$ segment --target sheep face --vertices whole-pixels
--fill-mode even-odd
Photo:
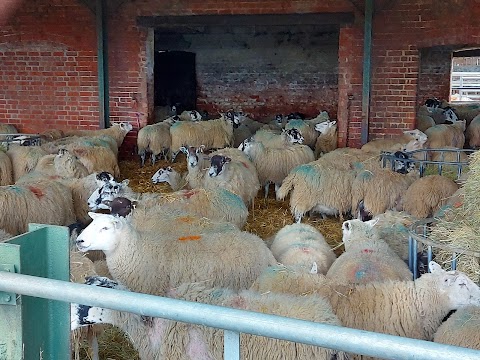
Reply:
[[[118,126],[120,129],[126,133],[127,133],[133,129],[133,127],[130,123],[126,122],[118,122],[120,123],[113,124],[112,127],[114,126]]]
[[[170,177],[173,172],[173,170],[170,166],[166,168],[161,168],[152,176],[151,180],[153,184],[158,184],[164,182],[168,182],[170,181]]]
[[[367,221],[363,222],[357,218],[352,220],[344,221],[342,225],[343,238],[343,242],[346,244],[351,241],[354,236],[364,238],[369,238],[373,237],[374,233],[373,227],[378,221],[378,219],[374,219]]]
[[[113,180],[111,182],[105,183],[100,186],[92,193],[87,201],[90,210],[106,209],[107,210],[111,208],[107,204],[108,201],[112,201],[118,195],[125,190],[129,183],[128,178],[120,183]]]
[[[442,112],[445,117],[446,120],[451,122],[454,123],[458,121],[459,120],[458,117],[452,108],[448,106],[449,107],[444,108]]]
[[[118,236],[117,233],[125,224],[125,220],[116,216],[108,214],[100,214],[89,212],[88,214],[93,220],[82,232],[77,238],[75,243],[79,251],[85,252],[91,250],[101,250],[107,253],[115,250],[118,246],[123,236]]]
[[[211,159],[211,166],[208,172],[209,177],[214,177],[220,175],[220,174],[224,169],[224,165],[230,162],[232,160],[229,158],[224,156],[218,155],[214,155]]]
[[[294,128],[286,130],[283,131],[283,132],[287,137],[289,143],[296,144],[294,143],[302,144],[304,140],[304,138],[298,129]]]
[[[196,167],[197,166],[199,161],[199,157],[198,155],[199,153],[203,153],[203,151],[205,147],[206,146],[202,145],[201,146],[197,148],[192,146],[188,147],[181,147],[180,150],[181,151],[186,155],[187,165],[192,168]]]
[[[440,292],[448,297],[450,303],[451,309],[456,309],[470,305],[479,306],[480,304],[480,288],[470,279],[463,273],[458,271],[446,271],[441,268],[440,265],[433,261],[429,262],[429,269],[431,274],[438,279],[437,281],[437,285]]]
[[[413,137],[413,139],[417,141],[423,145],[427,140],[428,138],[426,134],[421,131],[417,129],[413,129],[415,130],[410,130],[404,131],[404,134],[409,135]]]
[[[325,134],[329,131],[328,130],[335,126],[336,128],[336,121],[324,121],[326,122],[319,123],[315,125],[315,130],[321,134]]]
[[[431,112],[433,112],[433,109],[439,108],[441,106],[441,102],[439,99],[435,98],[431,98],[426,100],[424,105],[426,106],[428,111]]]

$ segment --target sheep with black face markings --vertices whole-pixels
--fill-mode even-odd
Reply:
[[[72,304],[71,311],[72,330],[90,323],[109,323],[118,327],[128,334],[133,344],[139,352],[140,359],[145,360],[162,358],[179,360],[218,359],[223,358],[223,330],[157,318],[153,318],[151,326],[144,321],[140,315],[95,307]],[[246,290],[236,292],[229,289],[208,288],[203,284],[185,284],[169,292],[169,296],[178,299],[228,307],[335,325],[341,325],[327,301],[319,298],[274,294],[259,294]],[[308,345],[247,334],[240,334],[240,352],[242,360],[278,359],[301,360],[317,359],[322,360],[347,360],[348,356],[344,352]],[[128,291],[128,289],[108,279],[88,279],[88,284]],[[168,334],[176,334],[173,338]]]
[[[314,149],[319,133],[315,129],[315,124],[311,124],[304,120],[297,119],[289,120],[285,126],[285,130],[294,129],[298,130],[304,139],[303,144],[307,145],[312,149]]]
[[[227,226],[223,222],[218,224],[177,211],[156,209],[155,225],[146,225],[151,231],[139,232],[128,219],[106,214],[89,213],[93,220],[79,236],[76,241],[79,251],[101,250],[105,253],[108,267],[114,278],[135,291],[163,296],[168,288],[177,286],[184,282],[211,281],[213,286],[220,286],[236,289],[248,288],[266,267],[276,263],[272,254],[261,239],[255,235]],[[204,233],[199,225],[203,222],[209,223],[210,230]]]

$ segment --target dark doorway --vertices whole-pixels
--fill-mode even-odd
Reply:
[[[196,99],[197,95],[196,88],[196,75],[195,54],[191,52],[179,51],[155,51],[154,68],[154,86],[155,106],[170,106],[175,105],[181,109],[186,109],[191,110],[196,109]]]

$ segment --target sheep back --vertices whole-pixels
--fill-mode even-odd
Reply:
[[[460,309],[453,314],[439,327],[434,336],[434,342],[480,350],[480,335],[478,331],[480,327],[480,307],[476,306],[471,306],[466,308]]]
[[[91,147],[77,147],[70,150],[74,155],[78,157],[80,161],[87,169],[89,173],[98,172],[107,172],[111,173],[115,177],[120,177],[120,171],[117,158],[113,152],[109,149],[103,147],[97,146]]]
[[[0,150],[0,186],[9,185],[13,183],[13,170],[12,163],[9,156],[4,152]]]
[[[40,158],[48,154],[47,152],[37,146],[11,146],[7,152],[8,157],[9,156],[12,163],[13,171],[13,178],[14,182],[24,175],[34,170]]]

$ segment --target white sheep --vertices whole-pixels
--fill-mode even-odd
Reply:
[[[316,263],[316,268],[318,273],[326,274],[328,270],[337,257],[321,233],[311,225],[303,224],[293,224],[291,225],[286,225],[275,234],[272,244],[270,248],[277,261],[285,265],[300,265],[308,268],[314,263]]]
[[[293,129],[297,129],[300,133],[304,139],[303,144],[307,145],[312,149],[314,149],[319,133],[315,129],[315,124],[311,124],[304,120],[297,119],[289,120],[285,126],[285,130]]]
[[[313,152],[308,146],[304,145],[294,144],[288,145],[282,148],[274,148],[266,147],[263,143],[255,141],[253,140],[246,140],[243,144],[243,152],[246,153],[257,169],[260,184],[265,190],[265,199],[268,195],[269,184],[272,183],[275,185],[275,191],[277,192],[282,182],[294,167],[316,160]]]
[[[80,178],[88,176],[90,173],[80,160],[73,154],[66,149],[60,149],[58,153],[53,160],[53,164],[56,174],[68,178]]]
[[[199,122],[187,122],[189,121],[177,122],[170,127],[172,160],[173,162],[181,148],[185,146],[192,146],[199,147],[203,145],[207,149],[217,149],[229,146],[233,143],[233,120],[222,118]]]
[[[405,174],[399,173],[386,168],[381,169],[367,170],[360,170],[356,176],[352,184],[352,214],[359,214],[358,217],[363,219],[363,214],[373,216],[383,213],[388,210],[402,210],[401,203],[402,197],[412,183],[419,178],[419,172],[415,171]]]
[[[231,148],[229,149],[223,149],[211,155],[211,165],[208,171],[208,175],[205,176],[203,186],[207,189],[214,189],[220,187],[225,189],[239,196],[247,206],[251,203],[256,196],[260,187],[260,184],[257,171],[255,166],[241,150]]]
[[[296,129],[281,130],[281,132],[269,130],[261,129],[254,134],[253,139],[254,141],[263,143],[266,146],[270,148],[281,148],[295,143],[302,144],[304,139],[300,132]],[[243,150],[243,144],[239,145],[239,149]]]
[[[196,215],[214,220],[229,222],[242,229],[246,222],[248,215],[248,210],[240,197],[229,191],[223,188],[214,188],[210,189],[198,188],[178,191],[166,194],[154,193],[146,193],[138,194],[132,191],[128,186],[128,180],[125,180],[120,183],[113,181],[107,184],[101,184],[96,190],[92,192],[87,202],[90,210],[107,209],[111,209],[108,203],[117,197],[125,197],[131,200],[136,200],[138,205],[148,209],[157,206],[161,206],[165,209],[179,209]]]
[[[342,224],[343,240],[345,251],[333,263],[325,276],[341,283],[364,284],[376,281],[399,280],[408,281],[413,279],[413,275],[406,264],[388,245],[379,235],[375,228],[376,220],[371,220],[366,222],[356,219],[347,221]]]
[[[141,159],[141,165],[144,166],[146,154],[151,153],[151,162],[154,166],[157,156],[164,156],[166,160],[171,146],[171,140],[170,131],[171,123],[165,121],[162,122],[145,126],[138,131],[137,140],[137,152]]]
[[[5,152],[0,150],[0,186],[8,185],[13,184],[13,168],[12,163],[10,158]]]
[[[13,178],[14,182],[24,175],[34,170],[40,158],[49,154],[38,146],[27,146],[13,145],[8,148],[7,154],[12,162],[13,170]]]
[[[480,350],[480,334],[478,330],[480,329],[480,306],[470,306],[458,310],[454,313],[439,327],[434,336],[433,342],[446,344]]]
[[[445,271],[436,263],[432,261],[428,264],[430,271],[414,281],[399,281],[377,282],[360,285],[343,285],[328,279],[320,274],[314,274],[292,271],[285,267],[269,267],[257,280],[251,289],[260,293],[273,292],[296,294],[316,294],[328,299],[343,326],[364,330],[424,340],[432,340],[434,334],[447,314],[452,310],[463,308],[471,305],[480,306],[480,288],[462,272],[456,271]]]
[[[424,132],[429,137],[425,145],[426,148],[443,148],[448,146],[453,147],[460,148],[460,149],[464,147],[465,139],[466,120],[461,120],[463,121],[458,121],[450,125],[445,124],[441,124],[431,127]]]
[[[57,154],[59,150],[64,148],[71,151],[77,148],[99,146],[104,147],[113,151],[116,156],[118,155],[118,148],[117,141],[112,137],[108,135],[98,135],[94,136],[76,136],[66,137],[60,138],[56,140],[42,144],[40,147],[50,154]]]
[[[439,175],[429,175],[418,179],[412,183],[405,193],[402,198],[403,210],[412,215],[419,218],[427,218],[433,216],[442,206],[446,205],[448,200],[458,189],[458,185],[452,180],[447,177]]]
[[[223,330],[214,328],[182,323],[160,318],[153,318],[149,324],[140,315],[101,308],[72,304],[71,309],[71,330],[92,323],[107,323],[115,325],[128,335],[142,360],[162,358],[180,360],[219,359],[223,358]],[[319,298],[276,294],[260,294],[246,290],[235,292],[229,289],[207,288],[202,284],[185,284],[174,290],[170,296],[179,299],[235,308],[322,323],[341,325],[327,301]],[[348,360],[346,353],[315,346],[247,334],[240,334],[240,352],[242,360],[273,359],[305,360],[309,359],[328,360]],[[100,278],[89,278],[87,284],[128,291],[129,290],[115,282]]]
[[[117,143],[117,147],[120,147],[127,133],[133,129],[133,127],[130,123],[126,122],[113,123],[110,128],[105,129],[93,130],[80,130],[76,129],[72,130],[64,130],[64,135],[68,137],[69,136],[89,136],[106,135],[110,136],[115,139]]]
[[[316,141],[315,146],[315,157],[317,158],[322,155],[326,153],[330,152],[336,149],[338,141],[337,126],[337,121],[331,121],[327,120],[327,121],[322,122],[315,125],[315,129],[319,134]]]
[[[120,171],[117,156],[108,148],[103,147],[99,146],[94,146],[92,147],[75,147],[74,149],[70,149],[70,152],[76,156],[80,161],[87,169],[89,173],[100,172],[108,172],[112,174],[116,178],[120,176]]]
[[[204,182],[204,178],[210,166],[210,159],[207,155],[203,154],[204,146],[196,147],[190,146],[188,147],[182,147],[180,150],[186,155],[187,169],[187,173],[185,177],[185,180],[190,188],[196,188],[203,187]]]
[[[197,224],[201,223],[201,218],[196,220],[190,215],[166,210],[162,214],[163,218],[155,219],[156,225],[153,231],[139,232],[127,219],[107,214],[89,213],[93,220],[77,238],[76,245],[80,251],[101,250],[105,253],[108,267],[114,278],[135,291],[157,295],[164,295],[168,287],[175,287],[184,282],[211,281],[213,286],[228,287],[232,289],[248,288],[267,266],[275,264],[275,260],[272,254],[261,239],[255,235],[219,224],[206,234]]]
[[[300,222],[305,213],[319,213],[324,217],[327,215],[342,216],[351,210],[351,194],[352,184],[356,174],[355,170],[339,168],[327,161],[317,161],[295,167],[284,180],[281,185],[276,194],[277,199],[282,200],[291,192],[290,197],[290,208],[296,222]]]
[[[34,182],[0,187],[0,211],[2,215],[0,219],[0,228],[1,228],[14,235],[26,232],[28,227],[28,223],[37,223],[59,225],[68,225],[75,222],[72,194],[69,188],[55,181],[45,180],[40,180]]]
[[[417,150],[423,148],[423,147],[427,140],[427,134],[417,129],[412,130],[404,131],[403,130],[403,134],[396,136],[392,138],[378,139],[372,140],[363,145],[361,148],[364,151],[381,153],[379,152],[383,151],[404,151],[407,147],[409,151]]]

